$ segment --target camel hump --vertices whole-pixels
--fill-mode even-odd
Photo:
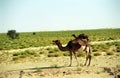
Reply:
[[[72,41],[69,41],[67,45],[69,49],[72,49]]]

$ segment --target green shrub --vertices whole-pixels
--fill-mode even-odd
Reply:
[[[54,53],[54,51],[49,51],[49,53]]]
[[[77,67],[77,71],[81,71],[83,69],[81,67]]]
[[[60,50],[58,48],[54,48],[53,50],[54,52],[58,52]]]
[[[41,72],[44,71],[40,68],[36,67],[36,71],[34,72]]]
[[[58,68],[58,65],[56,64],[51,65],[52,68]]]
[[[116,51],[119,52],[120,52],[120,46],[117,46]]]
[[[93,49],[92,52],[97,52],[98,50],[97,49]]]
[[[48,57],[58,57],[62,55],[62,53],[61,52],[58,52],[54,53],[50,53],[49,52]]]
[[[42,51],[40,51],[39,54],[44,54],[44,52]]]
[[[11,60],[15,61],[19,59],[19,57],[13,57],[13,59]]]
[[[8,36],[13,39],[19,38],[19,33],[16,33],[16,30],[9,30],[7,33]]]
[[[63,56],[70,56],[70,53],[68,52],[63,52]]]
[[[100,56],[102,54],[100,53],[96,52],[98,53],[94,53],[94,56]]]
[[[85,53],[83,52],[78,52],[77,55],[79,57],[84,57],[85,55]]]
[[[110,55],[114,55],[114,53],[112,52],[108,52],[105,54]]]
[[[19,53],[13,53],[13,56],[18,56],[22,54],[18,52]]]
[[[26,50],[22,52],[13,53],[13,57],[14,55],[13,60],[20,58],[25,58],[31,56],[38,57],[39,56],[36,52],[27,50]]]
[[[19,56],[19,58],[26,58],[28,56],[24,55],[20,55],[22,56]]]

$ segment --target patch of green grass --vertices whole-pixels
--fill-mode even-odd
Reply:
[[[49,52],[48,57],[57,57],[62,56],[62,53],[61,52],[58,52],[54,53],[50,53]]]
[[[77,67],[77,71],[81,71],[83,69],[81,67]]]
[[[0,53],[0,63],[10,61],[11,57],[11,54],[8,52],[2,52],[4,53]]]
[[[57,64],[54,64],[49,67],[55,68],[59,68]]]
[[[117,52],[120,52],[120,46],[117,46],[116,49]]]
[[[35,69],[37,70],[34,72],[40,72],[44,71],[40,68],[36,67]]]
[[[68,52],[63,52],[63,56],[70,56],[70,53]]]
[[[11,60],[15,61],[19,59],[19,57],[13,57],[13,59]]]
[[[27,50],[25,50],[25,51],[13,53],[12,56],[13,54],[13,61],[19,60],[22,59],[29,57],[39,57],[39,53],[38,55],[35,51]]]
[[[77,53],[77,57],[84,57],[85,56],[85,52],[81,52],[83,51]]]
[[[22,54],[19,52],[15,52],[17,53],[13,53],[13,56],[18,56]]]
[[[118,71],[119,73],[120,71],[120,65],[116,65],[116,67]]]
[[[98,72],[97,70],[96,74],[100,74],[99,70]]]

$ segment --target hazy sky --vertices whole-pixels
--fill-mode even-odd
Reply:
[[[87,29],[106,28],[120,28],[120,0],[0,0],[0,32],[6,32],[11,29],[14,29],[18,31],[18,32],[29,31],[42,31],[61,30],[76,30]]]

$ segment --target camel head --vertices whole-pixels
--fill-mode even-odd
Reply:
[[[53,42],[52,40],[53,44],[59,45],[60,43],[61,45],[60,40],[53,40]]]

